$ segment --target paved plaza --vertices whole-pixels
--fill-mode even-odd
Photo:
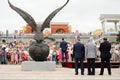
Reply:
[[[21,71],[21,65],[0,65],[0,80],[120,80],[120,68],[112,68],[112,74],[111,76],[107,74],[107,69],[105,69],[105,72],[103,76],[98,75],[100,70],[99,68],[96,68],[96,75],[94,76],[89,76],[87,75],[87,71],[85,68],[85,75],[74,75],[74,69],[70,68],[64,68],[62,67],[56,68],[56,71]]]

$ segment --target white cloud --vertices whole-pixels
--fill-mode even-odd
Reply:
[[[96,29],[101,28],[101,25],[99,19],[100,14],[120,14],[120,9],[119,11],[120,4],[119,6],[120,0],[70,0],[68,4],[53,18],[52,22],[68,22],[73,26],[74,30],[78,29],[82,32],[87,32]],[[24,10],[30,14],[35,20],[37,22],[43,22],[48,15],[54,10],[62,5],[67,1],[65,0],[10,0],[11,3],[16,6]],[[7,29],[11,30],[11,31],[15,29],[21,29],[26,23],[17,13],[10,8],[7,2],[7,0],[1,0],[0,5],[0,19],[1,17],[0,24],[0,30],[4,30],[5,31]]]

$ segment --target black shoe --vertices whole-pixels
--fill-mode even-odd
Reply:
[[[86,75],[90,75],[92,74],[88,74]]]
[[[75,75],[78,75],[78,73],[75,73]]]
[[[100,74],[98,75],[102,75],[104,74]]]
[[[93,75],[95,75],[95,73],[90,74]]]
[[[111,75],[111,74],[112,73],[108,74]]]
[[[84,73],[81,73],[81,75],[84,75]]]

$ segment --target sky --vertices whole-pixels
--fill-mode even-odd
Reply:
[[[102,14],[120,14],[120,0],[69,0],[69,3],[59,12],[57,14],[52,20],[51,22],[68,22],[72,27],[73,32],[77,30],[79,30],[79,32],[89,32],[93,31],[97,29],[101,29],[101,23],[99,19],[101,13]],[[28,13],[33,17],[36,22],[43,22],[49,14],[57,8],[63,5],[67,0],[10,0],[11,3],[15,6],[20,8]],[[0,0],[0,31],[6,32],[4,31],[9,30],[9,32],[14,32],[14,30],[21,30],[26,24],[26,23],[18,13],[17,13],[9,7],[7,0]]]

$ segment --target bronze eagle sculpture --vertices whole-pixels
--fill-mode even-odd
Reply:
[[[27,23],[29,24],[36,33],[35,34],[33,37],[36,41],[36,43],[32,44],[29,48],[29,53],[32,59],[36,61],[44,61],[48,55],[49,53],[49,46],[48,45],[43,43],[44,39],[49,38],[47,39],[51,39],[52,38],[44,37],[43,34],[43,30],[46,28],[50,28],[50,22],[53,18],[62,8],[66,6],[69,1],[70,0],[66,0],[68,1],[63,5],[55,10],[50,14],[49,15],[44,21],[42,24],[42,25],[35,24],[37,23],[35,21],[32,17],[32,16],[25,11],[11,4],[9,0],[8,0],[9,6],[19,14],[26,22]]]

